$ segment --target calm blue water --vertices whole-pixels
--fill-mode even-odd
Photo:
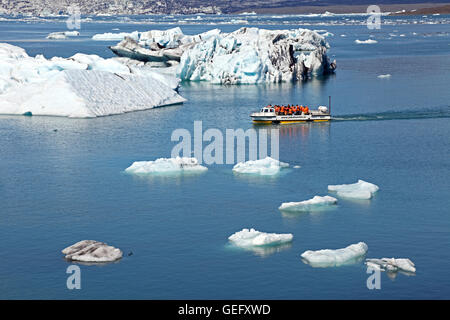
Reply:
[[[0,298],[125,299],[252,299],[450,299],[450,209],[449,187],[450,115],[450,32],[449,15],[440,17],[392,19],[379,30],[368,30],[365,26],[342,17],[313,22],[298,18],[288,26],[274,24],[254,25],[267,28],[307,27],[332,31],[330,56],[338,60],[338,70],[334,76],[296,84],[245,86],[217,86],[204,83],[183,84],[179,92],[189,101],[182,105],[95,119],[71,119],[52,117],[0,116]],[[328,95],[333,96],[333,112],[340,120],[324,124],[299,124],[280,127],[280,160],[302,167],[274,178],[234,176],[230,165],[210,166],[207,173],[194,176],[141,178],[124,174],[123,170],[134,161],[168,157],[174,144],[170,140],[171,132],[179,127],[193,130],[194,120],[203,120],[203,129],[252,128],[248,113],[266,103],[306,102],[311,105],[326,104]],[[48,32],[65,30],[64,22],[52,21],[0,21],[0,40],[24,47],[30,55],[69,56],[77,52],[93,53],[106,57],[112,56],[106,46],[113,43],[89,41],[94,33],[158,29],[174,27],[168,23],[83,22],[80,39],[65,41],[46,41]],[[361,241],[369,245],[368,257],[408,257],[416,264],[417,274],[410,277],[400,274],[394,281],[382,274],[381,290],[368,290],[366,286],[367,273],[363,264],[334,268],[317,269],[303,263],[299,255],[307,249],[340,248]],[[317,213],[284,216],[277,209],[282,202],[299,201],[326,194],[328,184],[351,183],[363,178],[380,186],[380,190],[371,201],[340,200],[336,210]],[[82,239],[96,239],[121,248],[126,256],[118,263],[96,266],[82,265],[82,290],[66,289],[66,269],[70,264],[63,259],[61,249]],[[263,231],[295,234],[293,244],[273,252],[253,252],[231,249],[227,244],[227,237],[246,226]],[[239,25],[211,25],[206,23],[181,25],[185,33],[192,34],[218,27],[225,31],[237,29]],[[354,39],[367,40],[371,34],[379,43],[371,45],[356,45]],[[413,24],[409,19],[436,21],[440,24]],[[377,74],[392,74],[390,79],[378,79]]]

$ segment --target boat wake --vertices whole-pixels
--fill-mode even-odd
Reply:
[[[422,119],[446,118],[450,118],[450,106],[445,106],[447,107],[432,108],[417,110],[391,111],[376,113],[354,114],[344,115],[340,115],[332,118],[333,121],[370,121],[393,120],[399,120]]]

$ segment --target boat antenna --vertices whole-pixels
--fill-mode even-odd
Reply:
[[[331,96],[329,96],[329,113],[331,116]]]

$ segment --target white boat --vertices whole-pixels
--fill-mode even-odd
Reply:
[[[257,112],[254,112],[250,115],[254,123],[271,124],[285,124],[305,122],[322,122],[331,120],[331,114],[330,110],[331,104],[331,97],[329,107],[325,106],[320,106],[316,109],[312,110],[307,107],[299,106],[300,105],[286,107],[284,106],[271,106],[271,105],[264,107]]]

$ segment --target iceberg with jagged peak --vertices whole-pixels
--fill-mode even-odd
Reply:
[[[283,203],[278,209],[282,211],[299,212],[314,211],[322,210],[326,208],[329,208],[337,203],[337,199],[333,197],[329,196],[316,196],[311,199],[299,202],[289,202]]]
[[[233,168],[233,172],[237,173],[248,174],[253,174],[265,176],[270,176],[278,174],[282,168],[286,168],[290,165],[270,157],[265,157],[267,158],[256,160],[251,160],[244,162],[240,162],[236,164]]]
[[[34,57],[28,56],[24,49],[5,43],[0,43],[0,108],[0,114],[19,114],[76,117],[96,117],[148,109],[155,107],[181,103],[185,101],[174,89],[178,86],[178,81],[171,76],[144,71],[138,66],[131,66],[116,59],[104,59],[95,55],[88,55],[79,53],[69,58],[63,58],[55,57],[47,59],[41,55]]]
[[[218,84],[238,84],[275,83],[289,81],[298,81],[333,72],[336,67],[336,63],[330,61],[326,54],[327,49],[329,46],[324,37],[316,32],[306,29],[282,30],[269,30],[245,27],[230,33],[221,33],[197,43],[183,54],[177,73],[182,80],[199,81],[208,81]]]
[[[368,250],[368,246],[363,242],[358,242],[360,243],[350,245],[345,248],[334,250],[330,249],[326,249],[314,251],[310,250],[304,252],[301,256],[305,262],[313,267],[318,267],[322,268],[327,267],[334,267],[357,263],[365,256]]]
[[[290,242],[294,239],[292,234],[282,234],[261,232],[254,229],[253,228],[249,229],[244,228],[244,229],[240,231],[235,233],[228,238],[230,242],[239,247],[253,247],[282,245]]]
[[[160,158],[156,160],[152,161],[139,161],[135,162],[129,167],[124,172],[135,174],[155,174],[192,173],[203,172],[209,169],[199,164],[197,158],[181,157],[177,157],[175,158]]]
[[[138,37],[124,37],[120,43],[109,48],[117,55],[146,62],[159,63],[159,67],[169,66],[179,64],[176,71],[177,76],[182,80],[189,81],[208,81],[218,84],[240,84],[273,83],[289,81],[297,81],[334,72],[336,65],[335,61],[331,62],[326,53],[329,46],[324,36],[315,31],[306,29],[278,30],[270,30],[255,28],[242,28],[230,33],[225,33],[216,28],[197,35],[185,35],[179,27],[166,30],[153,30],[139,33]]]
[[[362,180],[358,180],[358,182],[353,184],[333,185],[328,185],[328,190],[332,192],[336,192],[337,196],[347,198],[365,200],[371,199],[374,194],[380,189],[377,185]]]

